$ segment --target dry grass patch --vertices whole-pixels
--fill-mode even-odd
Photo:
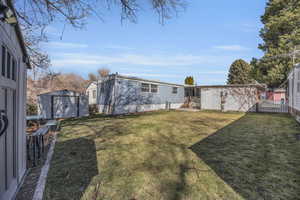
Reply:
[[[170,200],[183,199],[187,200],[240,199],[263,199],[267,193],[272,197],[278,193],[274,184],[272,189],[268,181],[272,179],[261,177],[261,172],[266,172],[266,167],[281,168],[290,172],[287,180],[287,173],[273,173],[275,177],[283,183],[290,183],[290,188],[283,197],[287,199],[295,199],[293,193],[299,189],[299,174],[297,170],[300,166],[299,145],[293,138],[299,127],[293,119],[286,115],[228,113],[210,112],[177,112],[157,112],[135,115],[116,117],[96,117],[65,121],[58,139],[45,191],[45,199],[49,200],[68,199],[97,200],[132,200],[154,200]],[[260,191],[249,185],[254,183],[259,180]],[[273,162],[273,158],[288,163]],[[278,141],[282,141],[279,150]],[[263,142],[267,147],[262,148]],[[261,168],[256,167],[261,164]]]

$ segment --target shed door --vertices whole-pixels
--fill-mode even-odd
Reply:
[[[201,109],[208,110],[221,110],[221,97],[220,90],[218,89],[202,89],[201,92]]]
[[[54,118],[64,118],[77,117],[78,115],[78,97],[66,96],[54,96],[53,99],[53,114]]]
[[[5,81],[1,80],[0,76],[0,110],[2,113],[0,119],[1,126],[0,135],[0,200],[9,199],[16,189],[17,185],[17,174],[16,168],[17,164],[16,155],[17,138],[16,133],[16,114],[17,116],[16,109],[16,89],[4,86]],[[4,129],[6,122],[5,117],[8,121],[7,129]],[[10,86],[17,86],[14,84]]]

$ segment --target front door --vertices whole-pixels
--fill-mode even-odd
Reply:
[[[11,70],[17,70],[8,63],[8,65],[4,65],[8,68],[2,68],[0,75],[0,200],[10,199],[16,190],[17,185],[17,155],[16,151],[17,145],[17,136],[16,132],[17,128],[16,119],[17,115],[16,100],[16,91],[17,83],[14,79],[16,74],[12,75],[13,71]],[[11,67],[10,69],[7,67]]]

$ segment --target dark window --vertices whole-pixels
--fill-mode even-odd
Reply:
[[[9,52],[7,52],[7,74],[6,74],[8,79],[12,78],[11,77],[11,56]]]
[[[3,45],[2,47],[2,76],[5,76],[6,68],[6,49]]]
[[[178,88],[177,87],[173,87],[172,89],[172,93],[175,94],[179,93],[178,92]]]
[[[93,90],[93,97],[95,100],[96,96],[96,90]]]
[[[150,85],[145,83],[142,83],[141,86],[141,91],[144,92],[149,92],[150,90]]]
[[[158,91],[158,86],[153,84],[151,84],[151,92],[153,93],[157,93]]]
[[[16,81],[16,63],[15,59],[13,59],[12,64],[12,80]]]
[[[201,93],[201,92],[200,88],[196,88],[196,97],[200,97]]]
[[[300,93],[300,82],[298,82],[297,85],[297,93]]]

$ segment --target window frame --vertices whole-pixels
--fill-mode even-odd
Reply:
[[[150,84],[150,92],[153,93],[158,93],[158,85],[156,84]],[[155,89],[155,90],[152,89],[156,88]],[[154,86],[154,87],[153,88],[153,86]]]
[[[8,50],[7,52],[6,61],[7,59],[6,68],[6,77],[7,79],[11,79],[11,72],[12,60],[12,56],[10,52]]]
[[[172,94],[178,94],[178,87],[172,87]],[[175,89],[175,90],[174,91],[174,89]]]
[[[7,49],[4,45],[1,45],[1,75],[2,77],[6,77],[6,61],[7,63],[6,59],[6,55]]]
[[[151,91],[150,87],[151,87],[149,83],[141,83],[141,92],[145,93],[149,93]],[[143,87],[146,86],[148,87]]]
[[[15,54],[10,51],[10,50],[5,44],[1,44],[1,50],[0,54],[1,58],[1,64],[0,68],[1,70],[0,76],[6,79],[8,79],[16,82],[17,81],[18,73],[19,62],[18,61],[16,58]]]
[[[16,72],[17,66],[17,62],[15,58],[13,56],[12,61],[12,69],[11,67],[12,71],[12,72],[11,76],[12,74],[11,79],[14,81],[16,81],[17,77],[17,70]]]
[[[97,94],[96,96],[96,90],[93,90],[92,94],[92,98],[95,99],[96,99]]]

